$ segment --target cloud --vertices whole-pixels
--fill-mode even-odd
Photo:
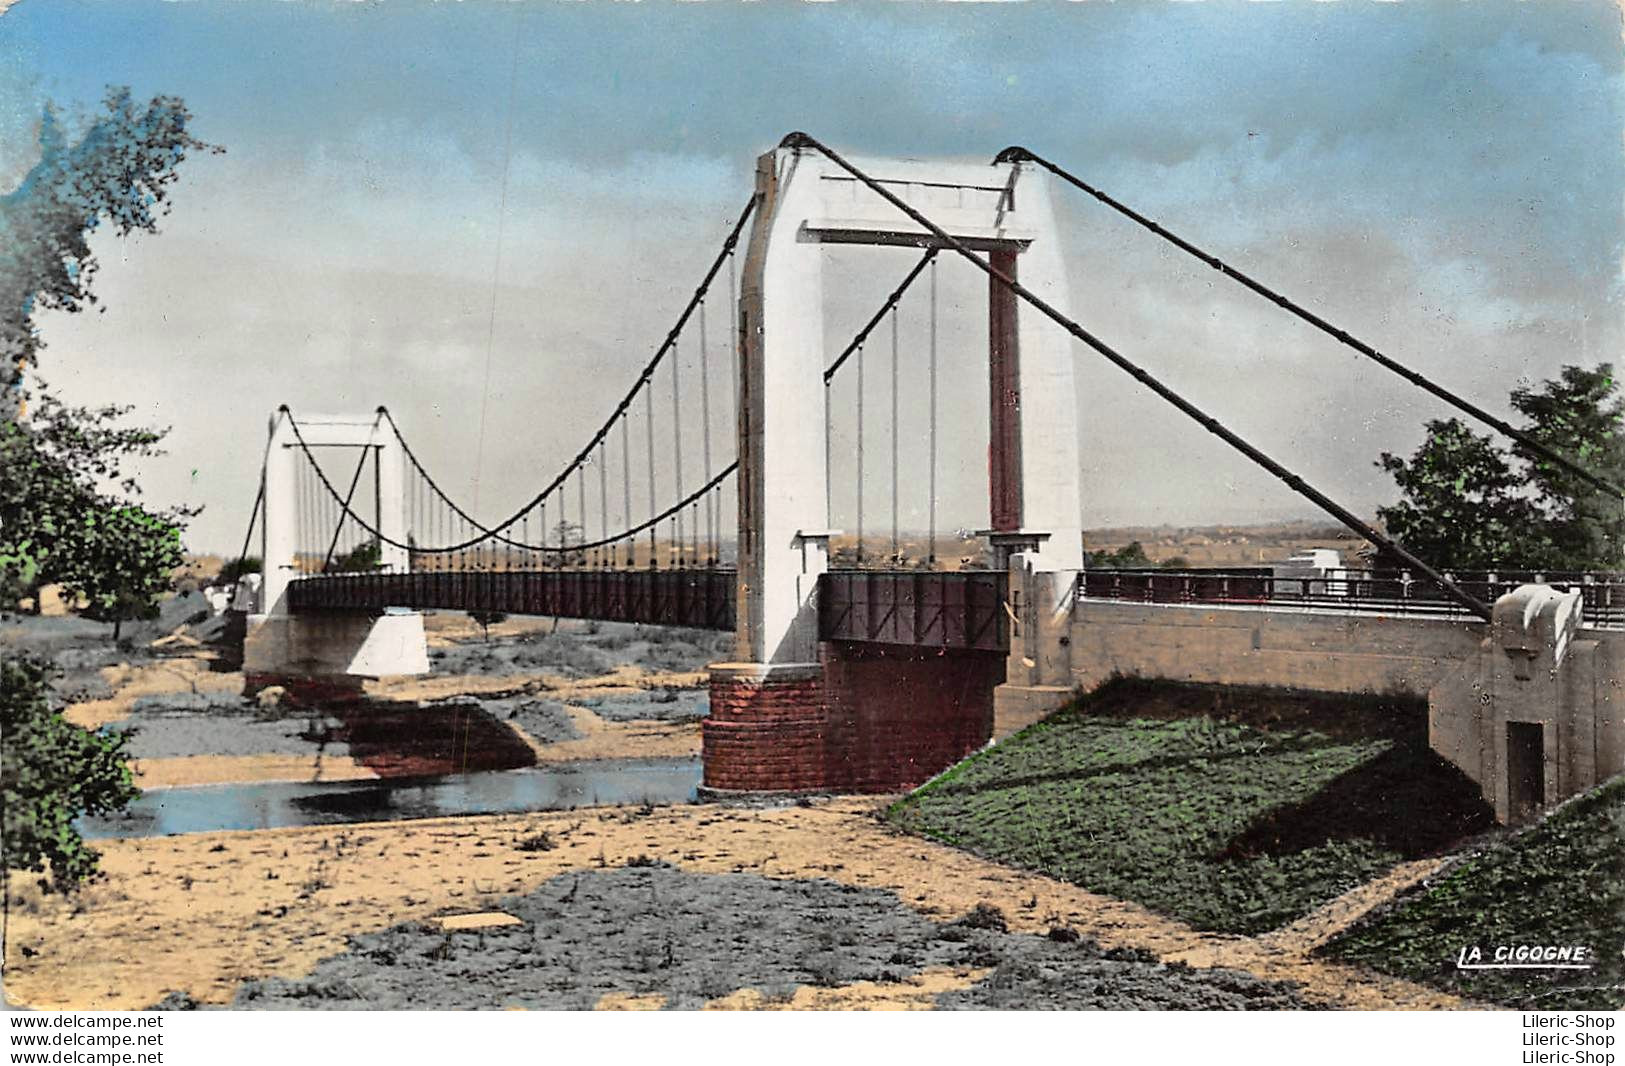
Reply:
[[[211,504],[194,529],[200,545],[223,547],[241,535],[266,412],[278,402],[327,407],[390,404],[448,482],[471,480],[489,330],[493,338],[483,501],[505,505],[572,453],[658,344],[750,192],[755,156],[798,127],[852,152],[985,160],[1008,143],[1026,143],[1330,318],[1499,412],[1512,385],[1618,348],[1625,121],[1619,9],[1602,1],[1559,5],[430,5],[128,4],[94,11],[32,2],[13,6],[0,28],[0,176],[21,171],[40,102],[93,105],[106,81],[183,96],[225,156],[189,159],[161,236],[102,244],[104,314],[46,319],[50,378],[80,400],[138,399],[152,416],[177,422],[172,458],[151,467],[152,495]],[[1359,509],[1392,495],[1371,461],[1380,450],[1408,450],[1438,405],[1084,197],[1059,195],[1075,305],[1084,323]],[[1081,349],[1090,523],[1302,509],[1293,496]],[[945,282],[962,309],[946,328],[944,357],[956,383],[947,506],[968,525],[985,501],[985,286],[970,276]],[[905,255],[839,257],[826,316],[830,343],[860,322],[907,267]],[[922,439],[917,413],[904,412],[905,441]]]

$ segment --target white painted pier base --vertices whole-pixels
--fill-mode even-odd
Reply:
[[[391,676],[423,675],[430,671],[421,613],[412,611],[390,612],[378,618],[345,614],[250,615],[245,639],[243,671],[251,691],[273,684],[291,688],[307,685],[359,690],[362,680]]]

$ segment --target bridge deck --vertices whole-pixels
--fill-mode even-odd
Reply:
[[[623,570],[452,571],[403,574],[375,573],[336,574],[298,579],[288,586],[289,607],[293,611],[345,611],[378,614],[391,607],[416,609],[482,611],[730,630],[735,626],[735,573],[729,570]]]
[[[1399,572],[1345,569],[1330,571],[1320,576],[1274,576],[1270,567],[1197,570],[1095,569],[1080,576],[1078,593],[1082,598],[1162,604],[1221,605],[1435,617],[1472,617],[1463,607],[1448,598],[1437,585]],[[1489,604],[1529,582],[1580,591],[1583,603],[1582,616],[1587,626],[1617,628],[1625,624],[1625,580],[1613,573],[1453,571],[1450,575],[1463,590]]]
[[[819,587],[819,626],[821,639],[959,649],[1007,653],[1010,645],[1005,606],[1008,576],[1003,571],[831,571],[822,576]]]
[[[388,608],[488,611],[727,630],[735,629],[736,573],[732,570],[603,570],[480,571],[330,574],[297,579],[287,586],[290,610],[379,614]],[[1003,652],[1009,649],[1003,604],[1007,578],[1001,571],[836,571],[823,575],[818,592],[820,632],[822,640],[893,644]]]

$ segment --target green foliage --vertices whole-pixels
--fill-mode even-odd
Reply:
[[[243,576],[260,572],[262,568],[262,560],[256,556],[243,556],[225,563],[213,583],[218,585],[232,586]]]
[[[139,795],[124,759],[125,735],[89,732],[68,722],[48,702],[50,667],[41,661],[16,656],[0,662],[0,783],[4,798],[5,861],[7,868],[42,872],[48,866],[54,883],[61,888],[71,888],[96,872],[98,856],[85,845],[73,823],[79,815],[116,813]]]
[[[43,309],[77,312],[96,301],[90,287],[99,266],[89,247],[89,236],[105,221],[122,237],[136,231],[156,232],[158,219],[168,210],[168,195],[182,161],[192,151],[221,152],[188,133],[191,115],[179,99],[159,96],[138,110],[128,89],[113,88],[104,97],[103,110],[72,144],[55,110],[47,108],[39,132],[40,159],[14,190],[0,198],[0,386],[15,381],[24,368],[35,365],[43,344],[34,325],[34,314]]]
[[[21,394],[22,370],[34,365],[43,346],[34,318],[41,309],[75,313],[96,302],[91,286],[98,266],[89,246],[90,235],[105,221],[122,237],[137,231],[156,232],[180,163],[191,150],[219,151],[187,133],[190,115],[180,100],[162,96],[137,109],[127,89],[112,89],[105,96],[103,111],[72,141],[54,109],[44,112],[39,135],[40,158],[15,189],[0,198],[0,382],[19,413],[32,400],[28,421],[7,416],[0,424],[0,597],[12,602],[59,580],[91,598],[92,615],[114,621],[145,616],[167,580],[184,511],[152,513],[127,500],[138,490],[120,468],[121,461],[155,454],[165,431],[118,425],[129,407],[69,408],[41,389],[31,398]]]
[[[1625,565],[1625,503],[1517,444],[1510,453],[1454,418],[1427,422],[1428,437],[1408,461],[1385,452],[1377,464],[1392,475],[1403,496],[1397,504],[1377,510],[1388,531],[1415,554],[1436,565],[1464,569],[1524,568],[1554,570],[1619,569]],[[1610,363],[1591,369],[1569,366],[1536,389],[1521,387],[1511,392],[1511,405],[1526,417],[1523,432],[1595,473],[1616,482],[1625,482],[1625,401],[1620,398]]]
[[[1137,569],[1152,568],[1157,565],[1146,554],[1140,541],[1134,541],[1128,545],[1115,551],[1086,552],[1085,566],[1091,569]]]
[[[90,596],[89,616],[115,622],[148,616],[158,596],[168,589],[170,572],[181,562],[179,536],[183,519],[193,513],[179,508],[156,514],[128,500],[140,490],[122,467],[127,460],[161,454],[158,445],[167,431],[119,424],[130,407],[68,407],[42,389],[29,395],[33,408],[28,422],[0,421],[0,597],[11,603],[48,583],[62,583],[72,593]]]
[[[1242,693],[1236,709],[1216,708],[1214,692],[1205,688],[1118,681],[1032,728],[970,759],[893,806],[887,817],[904,829],[1175,915],[1203,929],[1250,934],[1276,928],[1368,880],[1402,859],[1423,855],[1489,822],[1472,784],[1427,749],[1422,707],[1364,707],[1354,698],[1314,703],[1291,697]]]
[[[1427,422],[1428,437],[1409,461],[1384,452],[1378,464],[1392,475],[1403,495],[1400,503],[1377,510],[1390,534],[1421,559],[1438,565],[1466,569],[1480,569],[1509,564],[1540,566],[1548,556],[1543,515],[1533,501],[1523,494],[1523,483],[1504,454],[1489,437],[1475,433],[1455,418]]]
[[[324,571],[329,573],[344,572],[369,572],[379,568],[381,559],[381,551],[379,543],[375,538],[364,541],[348,552],[337,556],[327,564]]]
[[[1533,828],[1498,840],[1364,922],[1324,949],[1327,953],[1467,996],[1515,1007],[1551,1009],[1617,1009],[1625,1005],[1625,959],[1619,950],[1625,942],[1625,777],[1617,779],[1556,810]],[[1583,944],[1594,951],[1594,968],[1588,971],[1458,971],[1454,963],[1464,947]]]
[[[1511,394],[1511,404],[1528,420],[1527,430],[1534,439],[1579,463],[1584,468],[1616,483],[1625,483],[1625,400],[1620,399],[1610,363],[1590,369],[1568,366],[1538,391],[1518,387]],[[1515,444],[1514,451],[1523,460],[1549,518],[1551,541],[1546,566],[1567,569],[1618,569],[1625,564],[1625,501],[1599,490],[1573,474]]]
[[[86,600],[79,613],[95,620],[113,623],[115,641],[123,622],[157,617],[159,599],[172,588],[171,573],[185,561],[177,524],[135,505],[92,508],[80,516],[80,523],[70,530],[72,565],[58,577],[68,597]]]
[[[1097,552],[1085,551],[1085,566],[1090,569],[1187,569],[1190,563],[1184,556],[1174,556],[1161,563],[1152,560],[1146,553],[1142,543],[1137,540],[1115,551],[1102,550]]]

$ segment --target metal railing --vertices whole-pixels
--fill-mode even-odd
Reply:
[[[820,639],[1005,653],[1009,648],[1006,606],[1007,574],[993,571],[867,571],[831,570],[820,577],[818,598]]]
[[[370,573],[327,575],[295,580],[288,585],[289,607],[295,612],[312,610],[380,614],[389,607],[481,611],[566,617],[727,630],[734,628],[736,577],[733,570],[659,570],[449,571],[402,574]]]
[[[1441,585],[1403,570],[1338,569],[1310,575],[1278,576],[1271,567],[1201,570],[1109,569],[1089,570],[1079,577],[1079,595],[1086,599],[1165,604],[1210,604],[1471,618],[1471,613],[1445,595]],[[1625,574],[1610,572],[1551,572],[1520,570],[1476,571],[1452,570],[1442,572],[1463,590],[1488,603],[1527,583],[1547,584],[1564,591],[1578,589],[1582,595],[1584,625],[1604,627],[1625,627]]]

